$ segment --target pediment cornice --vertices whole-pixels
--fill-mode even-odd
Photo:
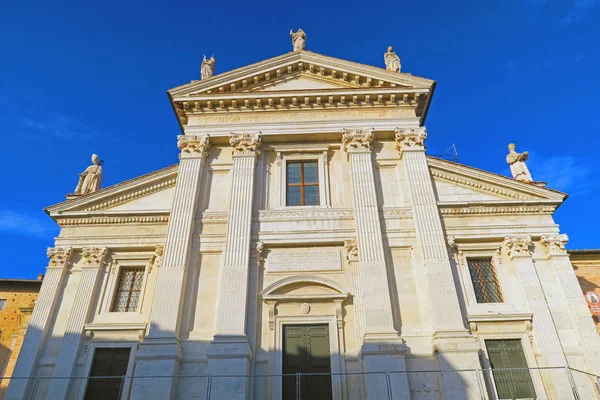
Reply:
[[[511,178],[487,171],[429,156],[427,159],[431,172],[432,177],[450,182],[457,185],[470,188],[499,197],[499,199],[514,200],[549,200],[557,207],[567,198],[566,194],[549,188],[537,186],[533,184],[515,180]]]
[[[407,74],[388,71],[381,68],[369,66],[305,51],[290,53],[182,86],[172,89],[168,93],[182,129],[188,122],[190,115],[224,113],[275,111],[281,110],[286,111],[335,108],[395,107],[404,106],[416,108],[418,117],[426,113],[436,81]],[[278,85],[296,79],[304,79],[322,83],[328,85],[323,87],[300,88],[292,90],[279,90]]]
[[[176,164],[157,171],[122,182],[118,184],[101,189],[93,193],[72,198],[60,203],[48,207],[44,210],[53,218],[63,217],[67,215],[81,213],[86,214],[103,211],[137,199],[175,186],[178,169],[178,164]]]

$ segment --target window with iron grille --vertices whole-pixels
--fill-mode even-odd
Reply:
[[[467,260],[469,271],[475,294],[477,303],[499,303],[503,301],[494,265],[491,257],[481,257],[477,258],[468,258]]]
[[[318,167],[317,161],[304,161],[300,162],[288,162],[286,174],[286,206],[304,206],[319,205],[319,190]]]
[[[113,312],[133,312],[137,310],[141,292],[144,274],[144,267],[121,267],[118,282],[116,294],[112,309]]]
[[[537,398],[524,352],[521,343],[520,339],[510,339],[508,340],[485,340],[485,344],[487,349],[490,365],[493,371],[492,375],[495,385],[498,399],[532,399]],[[486,374],[486,380],[489,388],[491,386],[489,380],[491,377]]]
[[[0,299],[0,311],[4,309],[5,308],[7,303],[7,299]]]

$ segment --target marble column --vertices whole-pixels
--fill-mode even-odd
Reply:
[[[181,151],[179,156],[180,160],[173,203],[170,215],[161,263],[159,268],[148,335],[136,353],[135,376],[148,376],[163,375],[168,377],[159,379],[134,379],[131,399],[168,399],[174,397],[176,382],[171,376],[178,374],[181,355],[181,346],[179,339],[181,317],[185,295],[184,291],[192,248],[192,240],[204,166],[210,145],[208,136],[179,135],[177,145]]]
[[[207,352],[209,373],[215,375],[247,375],[249,371],[249,361],[252,355],[246,332],[246,320],[248,284],[250,261],[251,234],[256,160],[260,153],[261,141],[260,134],[239,133],[230,135],[230,143],[233,148],[233,160],[227,233],[225,246],[222,256],[222,267],[220,271],[216,323],[216,332]],[[248,378],[214,378],[212,382],[211,398],[228,399],[245,399],[248,388]]]
[[[578,281],[565,248],[568,238],[564,233],[559,235],[546,235],[541,237],[541,243],[545,246],[550,259],[551,267],[559,282],[563,295],[566,300],[568,312],[572,323],[578,337],[579,343],[583,351],[587,366],[586,370],[600,376],[600,336],[597,331]]]
[[[550,398],[571,398],[572,394],[570,384],[563,368],[568,364],[549,308],[544,293],[542,285],[538,276],[530,250],[532,246],[531,236],[526,235],[514,235],[505,237],[503,244],[516,268],[523,286],[528,304],[533,315],[532,324],[534,344],[537,345],[545,360],[544,367],[557,367],[557,371],[541,372],[547,383],[547,392]],[[550,385],[554,387],[554,393],[548,389]]]
[[[394,326],[390,291],[383,242],[383,238],[376,192],[371,144],[374,139],[373,129],[359,130],[343,130],[342,137],[342,144],[349,157],[351,172],[358,251],[358,264],[360,280],[361,311],[364,321],[359,322],[364,328],[364,335],[361,351],[364,372],[397,371],[406,371],[406,365],[404,356],[406,349]],[[365,377],[366,392],[369,399],[386,398],[387,394],[384,375],[369,375]],[[392,389],[396,398],[408,398],[409,394],[408,380],[406,374],[395,374],[391,377]]]
[[[64,283],[65,278],[73,253],[72,248],[48,248],[47,254],[50,259],[35,306],[27,330],[13,373],[13,377],[33,377],[40,349],[44,342],[49,329],[48,322],[53,315],[57,306],[60,290]],[[12,379],[5,394],[5,400],[19,400],[27,397],[28,380],[22,379]]]
[[[51,382],[46,399],[65,399],[69,391],[69,387],[75,387],[81,381],[77,380],[72,382],[68,379],[59,379],[72,376],[83,337],[83,326],[89,317],[99,286],[99,280],[100,272],[105,264],[105,259],[108,253],[108,248],[83,248],[81,254],[81,274],[73,304],[62,340],[53,373],[54,378]]]
[[[433,328],[436,333],[466,332],[449,258],[441,219],[438,208],[432,180],[426,158],[424,141],[427,135],[424,127],[418,128],[396,129],[396,142],[402,161],[410,193],[415,229],[423,257],[426,278],[428,287]]]

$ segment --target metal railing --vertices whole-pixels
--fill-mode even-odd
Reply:
[[[420,398],[454,397],[467,399],[490,400],[521,398],[560,400],[578,400],[599,399],[600,377],[574,368],[541,367],[537,368],[390,371],[384,372],[307,373],[285,374],[227,375],[127,376],[59,377],[34,377],[30,378],[0,377],[0,400],[9,385],[21,386],[25,391],[24,399],[46,399],[50,390],[63,387],[62,393],[68,393],[68,398],[83,399],[87,390],[108,390],[115,394],[111,398],[122,400],[159,398],[163,391],[167,396],[173,386],[177,398],[211,400],[227,398],[246,398],[296,400],[330,398],[334,399],[363,398],[386,400]],[[332,392],[324,397],[323,388]]]

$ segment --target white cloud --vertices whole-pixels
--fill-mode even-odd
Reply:
[[[46,215],[41,214],[38,216],[33,216],[25,212],[8,209],[0,209],[0,232],[4,232],[28,236],[47,238],[51,238],[55,232],[56,228]]]
[[[571,195],[579,195],[589,193],[595,184],[595,179],[592,179],[593,171],[591,165],[593,165],[587,157],[563,156],[541,156],[531,152],[528,163],[530,170],[535,181],[546,181],[549,188],[559,190]]]
[[[35,120],[27,117],[21,118],[21,123],[27,128],[32,131],[48,135],[48,134],[61,139],[88,139],[96,135],[96,131],[88,125],[79,121],[71,116],[63,115],[53,115],[47,118]]]

